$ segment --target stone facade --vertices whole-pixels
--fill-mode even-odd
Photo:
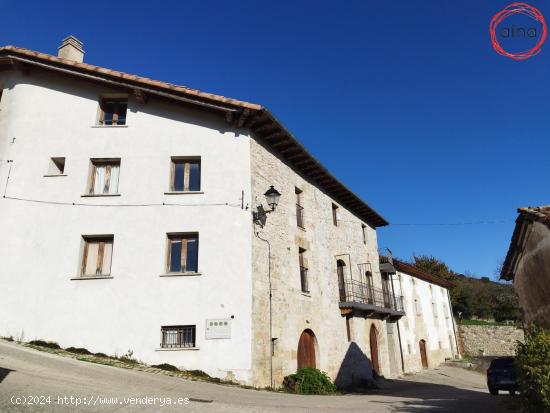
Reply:
[[[523,342],[524,338],[524,334],[523,330],[512,326],[471,326],[459,325],[459,332],[463,348],[463,353],[475,356],[511,356],[515,354],[515,349],[518,341]]]
[[[520,214],[516,222],[516,226],[513,234],[509,250],[502,269],[501,278],[513,281],[526,324],[534,324],[550,330],[550,270],[550,230],[549,226],[550,220],[550,205],[541,207],[523,208],[518,209]]]
[[[296,371],[298,342],[302,332],[308,328],[314,333],[316,341],[317,367],[326,372],[342,386],[372,377],[370,358],[369,333],[372,324],[376,327],[381,375],[391,376],[387,340],[395,338],[387,334],[386,321],[372,319],[343,317],[339,309],[339,292],[336,263],[339,258],[346,262],[346,277],[358,277],[357,264],[370,263],[375,286],[380,287],[381,281],[378,261],[376,230],[342,207],[338,207],[338,226],[334,225],[332,219],[332,199],[317,187],[304,179],[280,159],[252,138],[251,145],[252,208],[265,203],[263,193],[273,184],[282,194],[276,211],[268,215],[265,227],[256,226],[256,233],[252,234],[253,296],[253,361],[256,377],[254,381],[260,385],[281,385],[283,377]],[[305,265],[308,269],[309,293],[302,292],[299,265],[299,248],[304,249]],[[295,188],[301,191],[301,203],[304,208],[305,230],[297,226]],[[269,272],[271,277],[272,302],[271,306],[273,353],[271,358],[269,322]],[[362,225],[365,225],[366,243],[363,242]],[[350,340],[346,337],[349,323]],[[259,237],[269,241],[269,245]],[[270,247],[271,261],[268,256]]]

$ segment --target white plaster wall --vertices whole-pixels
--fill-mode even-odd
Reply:
[[[241,190],[245,192],[245,204],[250,203],[250,146],[248,134],[230,129],[223,118],[152,97],[146,105],[130,97],[126,127],[95,128],[99,94],[112,91],[95,84],[71,79],[33,69],[28,77],[16,72],[2,72],[0,83],[4,88],[0,109],[0,159],[13,159],[7,196],[41,200],[109,205],[178,203],[198,206],[106,207],[52,205],[0,199],[0,249],[2,257],[0,268],[0,334],[29,340],[38,338],[57,341],[63,346],[87,347],[90,351],[121,355],[132,349],[136,358],[151,363],[167,362],[188,369],[199,369],[223,378],[229,370],[241,381],[249,382],[251,365],[251,214],[241,209]],[[78,275],[81,234],[114,234],[112,269],[113,279],[70,280]],[[199,232],[199,276],[161,278],[166,263],[166,232]],[[83,198],[92,157],[121,157],[119,197]],[[202,194],[168,195],[171,156],[202,156]],[[197,351],[158,351],[161,325],[197,324]],[[226,318],[234,316],[231,339],[205,340],[205,319]],[[44,177],[51,156],[66,156],[65,177]],[[9,165],[0,162],[0,181],[3,192]],[[200,206],[213,203],[231,203],[239,206]]]
[[[400,289],[404,299],[405,315],[399,321],[405,368],[405,372],[414,372],[422,369],[420,354],[419,341],[425,339],[429,367],[436,367],[447,358],[452,358],[457,352],[451,312],[449,307],[448,290],[440,286],[398,271],[394,280],[394,285],[400,285]],[[419,300],[421,312],[418,316],[414,303],[415,299]],[[433,301],[437,309],[437,318],[434,313],[432,303]]]

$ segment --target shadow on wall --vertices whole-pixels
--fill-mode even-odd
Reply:
[[[7,377],[10,372],[15,371],[10,369],[0,367],[0,383]]]
[[[355,342],[351,342],[339,369],[338,373],[335,380],[335,384],[338,389],[357,390],[364,388],[372,387],[374,383],[373,380],[373,369],[371,360],[367,357]]]

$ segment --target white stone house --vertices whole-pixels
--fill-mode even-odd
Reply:
[[[395,288],[396,274],[380,271],[376,229],[388,222],[335,178],[263,106],[85,64],[81,42],[69,36],[60,47],[58,57],[10,46],[0,48],[0,180],[2,187],[0,223],[2,260],[0,268],[0,336],[12,336],[23,340],[44,339],[97,352],[122,355],[131,350],[134,357],[151,364],[168,363],[187,369],[200,369],[213,376],[259,386],[279,386],[284,376],[303,366],[315,366],[327,372],[341,387],[370,379],[374,373],[392,377],[404,371],[396,324],[410,308],[406,287]],[[266,202],[265,192],[272,186],[282,194],[274,211]],[[418,338],[404,326],[407,343]],[[429,328],[429,346],[434,344],[434,329]],[[435,362],[453,353],[441,351]]]

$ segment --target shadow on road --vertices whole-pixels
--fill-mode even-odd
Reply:
[[[15,371],[10,369],[0,367],[0,383],[7,377],[10,372]]]
[[[452,412],[471,413],[480,412],[484,413],[503,412],[510,412],[506,405],[511,403],[515,397],[502,395],[499,397],[490,395],[485,389],[478,391],[458,388],[450,385],[404,380],[384,380],[383,388],[372,392],[370,394],[383,396],[385,400],[373,400],[368,403],[378,403],[389,407],[390,411],[412,413],[429,411],[434,412]],[[388,397],[394,398],[415,399],[399,401],[388,399]]]

